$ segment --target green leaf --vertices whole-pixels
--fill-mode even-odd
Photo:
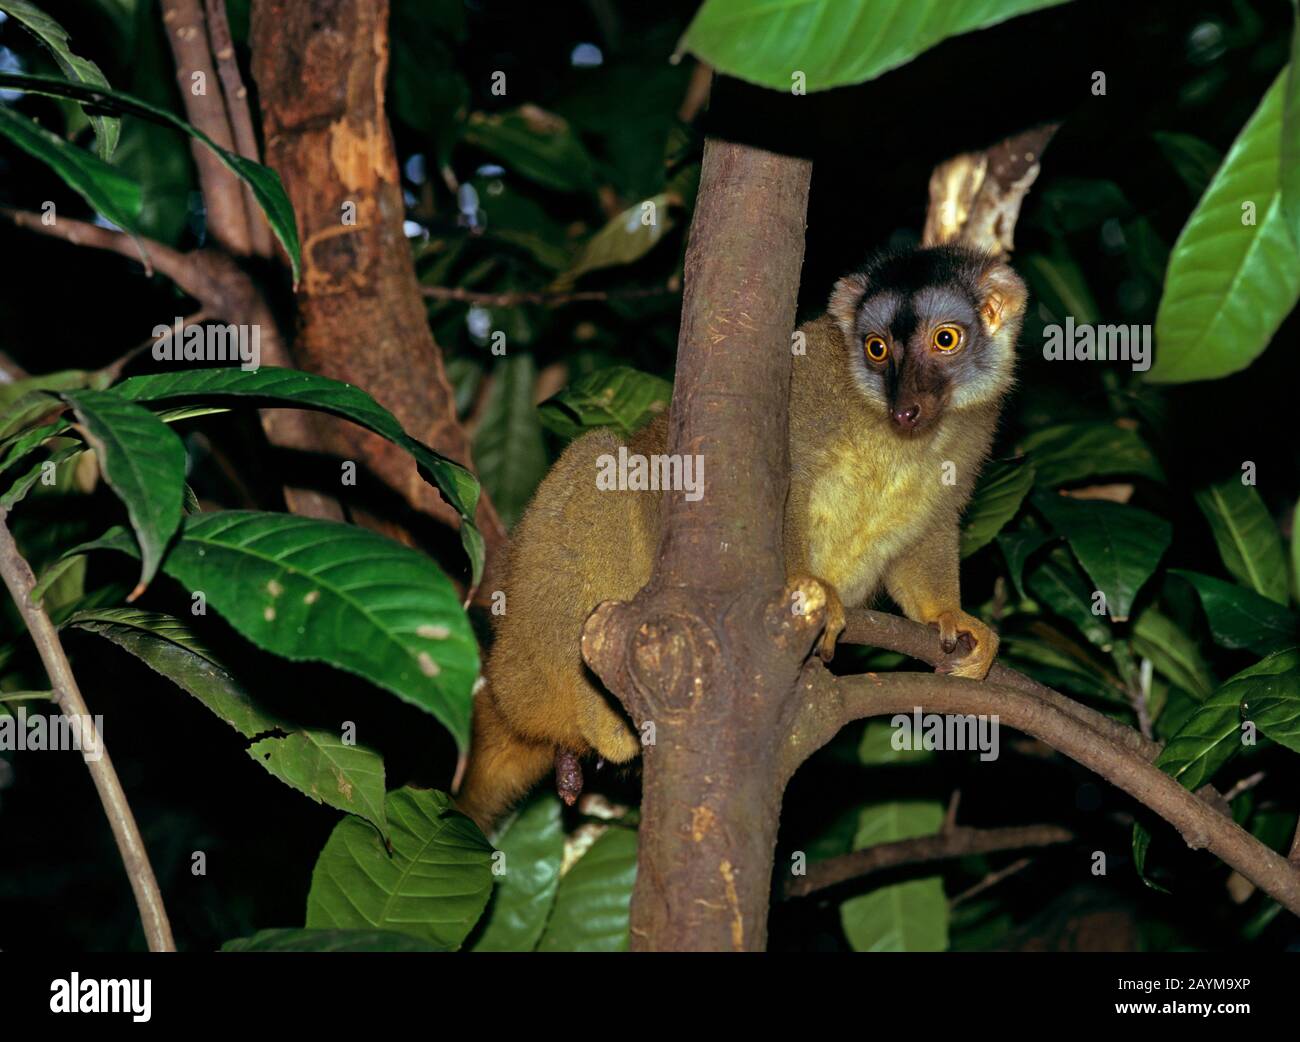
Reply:
[[[1292,653],[1289,658],[1283,654],[1266,675],[1257,674],[1251,690],[1243,699],[1242,710],[1246,718],[1254,722],[1262,733],[1272,740],[1296,752],[1300,752],[1300,654]]]
[[[340,523],[273,513],[228,511],[188,516],[184,521],[180,538],[165,559],[164,570],[191,590],[204,593],[207,603],[253,644],[291,661],[320,661],[363,677],[437,717],[463,748],[468,744],[472,686],[478,674],[478,650],[472,630],[451,583],[428,557],[372,532]],[[99,548],[133,551],[119,530],[73,552]]]
[[[125,505],[140,548],[142,567],[139,581],[129,600],[140,595],[155,575],[167,545],[180,525],[186,460],[185,448],[174,432],[149,411],[109,391],[83,389],[64,391],[61,396],[72,406],[96,454],[104,478]]]
[[[109,83],[95,63],[73,53],[69,46],[69,35],[58,22],[27,0],[0,0],[0,10],[10,15],[31,32],[48,48],[65,77],[94,87],[109,88]],[[111,160],[120,132],[120,120],[100,113],[83,105],[83,109],[95,132],[97,153],[102,160]]]
[[[33,121],[9,108],[0,105],[0,133],[26,152],[50,167],[95,210],[117,226],[133,234],[137,234],[137,220],[142,204],[141,190],[134,181],[95,155],[70,144]]]
[[[614,366],[597,370],[573,382],[538,407],[542,426],[567,439],[573,439],[591,428],[610,427],[625,436],[630,435],[667,410],[671,399],[673,385],[668,381],[626,366]]]
[[[649,253],[675,224],[669,210],[672,200],[666,192],[631,206],[610,220],[587,241],[574,264],[556,280],[555,285],[561,287],[572,285],[581,275],[604,268],[630,264]]]
[[[1100,310],[1089,287],[1087,278],[1082,268],[1074,258],[1065,239],[1057,237],[1052,240],[1049,253],[1026,253],[1018,259],[1017,266],[1029,283],[1033,298],[1048,310],[1058,322],[1072,316],[1077,325],[1096,325],[1100,320]]]
[[[995,25],[1019,14],[1059,4],[1065,0],[964,0],[960,3],[919,3],[909,0],[706,0],[688,29],[678,50],[687,50],[721,72],[767,87],[790,91],[795,70],[806,73],[808,91],[864,82],[903,64],[948,37]]]
[[[552,189],[571,192],[585,191],[591,188],[595,180],[591,159],[581,142],[562,118],[530,105],[514,111],[489,115],[477,111],[470,116],[464,135],[465,140],[498,158],[507,170]]]
[[[0,465],[0,470],[5,469],[24,454],[48,438],[70,426],[70,422],[64,417],[42,425],[40,436],[33,439],[37,421],[63,411],[66,407],[58,398],[38,390],[26,393],[6,409],[0,420],[0,437],[3,441],[4,452]]]
[[[1108,614],[1116,621],[1124,621],[1130,615],[1134,600],[1142,587],[1154,572],[1171,539],[1172,528],[1167,521],[1139,508],[1107,501],[1078,499],[1041,493],[1034,497],[1034,503],[1057,532],[1065,537],[1080,563],[1106,599]]]
[[[564,833],[559,799],[554,792],[543,792],[534,797],[503,827],[494,845],[504,855],[492,900],[484,918],[485,930],[471,946],[474,951],[532,951],[539,940],[556,897],[564,851]]]
[[[1005,661],[1014,662],[1026,672],[1048,686],[1062,689],[1087,698],[1128,706],[1130,700],[1117,679],[1099,669],[1082,646],[1071,642],[1065,644],[1063,635],[1053,634],[1053,643],[1012,635],[1004,638],[1001,652]]]
[[[1270,699],[1278,693],[1294,689],[1296,671],[1300,666],[1300,650],[1287,650],[1270,656],[1232,677],[1210,696],[1169,741],[1154,763],[1190,790],[1195,790],[1210,780],[1242,747],[1241,725],[1243,704],[1250,705],[1258,698]]]
[[[81,554],[60,558],[47,567],[30,592],[29,597],[33,604],[41,604],[46,593],[68,572],[84,564],[84,558]]]
[[[1040,530],[1032,528],[1022,528],[1013,532],[1002,532],[998,534],[997,541],[1007,563],[1010,576],[1018,592],[1022,598],[1026,596],[1022,579],[1024,567],[1032,555],[1050,540],[1048,536]]]
[[[251,936],[227,941],[221,947],[221,952],[435,952],[445,950],[439,946],[426,943],[408,934],[390,930],[279,928],[259,931]]]
[[[96,633],[116,644],[194,697],[223,721],[248,738],[287,727],[281,719],[262,710],[241,685],[178,618],[131,608],[102,608],[77,612],[64,624]]]
[[[871,719],[866,721],[857,750],[858,761],[865,766],[875,766],[929,761],[935,758],[934,750],[925,748],[919,740],[911,742],[911,748],[895,746],[895,737],[902,734],[901,730],[894,727],[890,719]],[[855,815],[854,830],[857,824]]]
[[[1033,212],[1035,223],[1054,236],[1060,236],[1098,227],[1109,218],[1126,218],[1132,215],[1133,208],[1118,185],[1111,180],[1057,176],[1034,190],[1037,202]]]
[[[636,874],[637,834],[634,830],[612,825],[599,837],[560,881],[553,910],[536,950],[554,952],[626,951],[628,947],[629,909]]]
[[[37,461],[26,473],[16,480],[0,498],[0,510],[7,512],[24,499],[28,493],[45,472],[46,463],[57,466],[86,451],[86,446],[77,439],[60,439],[60,443],[71,440],[71,444],[64,444],[51,453],[46,459]],[[56,484],[62,479],[56,471]]]
[[[947,949],[949,910],[941,878],[937,875],[874,888],[871,892],[845,900],[840,909],[841,922],[850,945],[856,951],[942,951]],[[885,843],[935,834],[942,827],[944,810],[938,802],[907,800],[872,804],[861,811],[853,849],[859,850]]]
[[[1287,72],[1280,74],[1232,146],[1224,162],[1181,233],[1172,253],[1156,321],[1157,358],[1145,377],[1152,382],[1184,382],[1216,378],[1244,369],[1262,352],[1300,296],[1300,250],[1282,213],[1280,178],[1283,98]],[[1255,223],[1243,224],[1246,203],[1254,206]]]
[[[962,558],[970,556],[992,540],[1016,514],[1034,482],[1034,467],[995,460],[984,468],[966,511],[960,534],[960,554]]]
[[[106,383],[96,371],[76,370],[61,370],[53,372],[26,377],[0,385],[0,420],[8,421],[11,407],[31,391],[59,391],[91,386],[101,390]],[[55,401],[52,397],[46,395],[46,401]]]
[[[1282,119],[1280,169],[1281,202],[1284,220],[1291,234],[1293,243],[1300,247],[1300,9],[1298,9],[1292,33],[1291,60],[1286,69]]]
[[[357,815],[372,824],[386,836],[384,765],[382,756],[370,748],[345,743],[336,735],[322,730],[299,730],[283,736],[269,736],[254,743],[245,751],[271,774],[315,801]]]
[[[1296,643],[1300,630],[1300,618],[1274,602],[1251,591],[1209,576],[1181,569],[1171,569],[1169,573],[1186,579],[1196,590],[1207,618],[1214,641],[1224,647],[1235,649],[1248,649],[1260,654],[1268,654]]]
[[[1297,502],[1292,522],[1291,546],[1291,567],[1292,589],[1296,599],[1300,601],[1300,502]]]
[[[1209,184],[1222,161],[1222,154],[1215,148],[1194,135],[1172,132],[1154,132],[1153,138],[1177,173],[1193,195],[1199,198]]]
[[[474,178],[473,184],[478,193],[480,206],[485,216],[485,234],[487,239],[506,243],[524,250],[541,265],[553,271],[565,270],[573,260],[574,247],[564,224],[554,218],[546,208],[495,178]]]
[[[534,397],[536,370],[532,357],[524,352],[508,356],[493,369],[491,387],[473,443],[473,452],[480,477],[505,524],[510,527],[517,521],[547,469],[547,457]]]
[[[438,488],[444,499],[461,515],[461,539],[472,564],[472,583],[476,586],[482,573],[484,557],[483,540],[473,522],[479,493],[479,483],[468,470],[422,444],[404,431],[396,418],[365,392],[349,384],[297,370],[263,366],[250,372],[235,368],[181,370],[129,378],[112,388],[119,396],[143,403],[188,399],[241,402],[249,406],[268,405],[326,411],[357,423],[404,449],[415,458],[423,477]]]
[[[1207,518],[1227,570],[1240,582],[1273,601],[1286,605],[1288,598],[1286,561],[1280,535],[1262,498],[1256,489],[1234,478],[1195,493],[1197,504]]]
[[[1141,821],[1135,821],[1133,826],[1132,841],[1132,851],[1135,870],[1142,881],[1147,887],[1162,893],[1171,893],[1168,889],[1157,883],[1148,876],[1146,870],[1146,865],[1151,839],[1151,833]]]
[[[202,143],[212,151],[223,165],[248,185],[274,233],[290,258],[295,285],[300,275],[301,259],[295,215],[278,175],[270,168],[244,158],[219,146],[202,131],[159,107],[132,96],[105,88],[74,83],[53,77],[0,73],[0,87],[87,102],[107,110],[124,112],[179,129]]]
[[[493,886],[490,865],[492,849],[471,821],[455,809],[450,797],[443,792],[405,788],[387,794],[386,809],[391,828],[391,854],[377,832],[359,818],[348,816],[335,827],[316,864],[307,901],[306,927],[323,929],[338,928],[393,930],[411,935],[444,950],[458,949],[482,912]]]
[[[1148,608],[1140,614],[1133,626],[1131,642],[1135,654],[1150,659],[1154,667],[1170,680],[1199,701],[1203,701],[1215,688],[1215,680],[1200,654],[1197,644],[1174,622],[1153,608]]]
[[[1105,476],[1134,475],[1164,482],[1165,476],[1153,453],[1135,429],[1106,422],[1080,422],[1057,425],[1037,431],[1022,440],[1020,446],[1034,466],[1036,483],[1042,488],[1052,488]]]
[[[1029,574],[1026,585],[1030,593],[1058,615],[1072,623],[1092,644],[1109,653],[1113,644],[1111,628],[1104,614],[1099,615],[1094,612],[1094,591],[1090,590],[1070,556],[1063,548],[1057,547]]]

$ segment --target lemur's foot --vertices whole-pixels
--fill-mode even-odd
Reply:
[[[834,655],[836,644],[846,625],[845,609],[834,587],[823,583],[827,593],[826,625],[817,647],[818,653],[825,663],[831,661]]]
[[[568,749],[558,748],[555,754],[555,775],[557,792],[566,805],[573,806],[583,791],[584,779],[578,755]]]
[[[980,620],[960,610],[943,612],[930,624],[938,626],[941,644],[948,656],[936,666],[936,672],[980,680],[985,678],[995,660],[1000,642],[997,633]]]

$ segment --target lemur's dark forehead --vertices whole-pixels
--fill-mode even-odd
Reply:
[[[954,284],[926,286],[912,292],[902,292],[892,289],[874,293],[868,290],[859,308],[860,322],[878,331],[888,330],[896,340],[906,340],[921,326],[939,322],[952,321],[968,324],[974,321],[976,314],[974,303],[962,287]]]

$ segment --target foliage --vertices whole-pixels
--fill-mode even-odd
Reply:
[[[699,171],[701,131],[679,117],[691,64],[667,62],[675,46],[753,85],[789,93],[795,71],[819,97],[795,97],[816,159],[802,315],[820,312],[833,279],[873,244],[911,242],[932,161],[1045,119],[1067,117],[1021,218],[1015,262],[1032,289],[1017,391],[962,525],[963,601],[1002,632],[1002,661],[1165,743],[1157,764],[1187,787],[1244,785],[1231,801],[1238,822],[1278,846],[1276,821],[1295,824],[1299,703],[1297,456],[1287,423],[1295,388],[1286,351],[1300,288],[1300,160],[1291,11],[1156,3],[1144,36],[1115,40],[1113,6],[1003,0],[967,4],[682,2],[595,19],[585,4],[503,20],[477,5],[396,0],[388,97],[416,272],[426,301],[484,488],[512,524],[565,443],[595,426],[626,435],[667,409],[686,239]],[[178,917],[184,944],[228,950],[624,950],[636,860],[635,779],[598,775],[593,784],[615,800],[598,821],[539,792],[488,842],[443,792],[464,745],[486,629],[461,603],[483,572],[475,476],[421,443],[363,389],[292,370],[172,367],[137,357],[123,380],[109,363],[180,305],[175,288],[120,260],[87,262],[84,279],[60,278],[69,245],[13,239],[31,255],[0,294],[0,350],[40,375],[0,385],[0,502],[92,701],[139,722],[115,758],[141,765],[137,808],[166,891],[195,907]],[[877,879],[774,910],[773,946],[867,950],[968,949],[1000,945],[1064,888],[1107,887],[1149,945],[1281,947],[1296,935],[1261,894],[1234,905],[1222,866],[1195,859],[1129,801],[1005,740],[999,761],[895,749],[881,723],[850,729],[800,770],[785,801],[777,867],[939,830],[949,793],[961,789],[963,822],[994,825],[1065,818],[1110,864],[1098,877],[1080,846],[1035,855],[1027,886],[994,885],[975,901],[953,900],[1006,864],[987,856]],[[177,97],[133,79],[133,66],[166,67],[147,4],[92,3],[61,25],[27,2],[0,0],[0,59],[0,162],[3,206],[59,211],[188,248],[204,241],[201,207],[187,205],[191,136]],[[304,409],[353,423],[399,447],[461,518],[460,536],[415,550],[359,525],[281,512],[279,485],[326,472],[337,487],[340,461],[270,459],[254,425],[255,409]],[[17,837],[13,869],[0,870],[0,920],[86,948],[135,944],[132,920],[73,924],[55,910],[73,889],[106,892],[103,848],[86,868],[50,835],[47,797],[73,770],[21,756],[0,762],[0,831]],[[1155,327],[1154,366],[1046,361],[1044,331],[1067,320]],[[1065,67],[1042,108],[1019,89],[952,113],[952,68],[1004,69]],[[9,605],[0,642],[0,714],[44,693],[47,682]],[[297,274],[297,225],[275,172],[217,149],[259,201]],[[1111,93],[1088,95],[1088,74],[1056,59],[1074,37],[1105,49]],[[235,865],[198,898],[187,888],[194,849]],[[892,668],[899,657],[841,649],[840,665]],[[911,103],[937,142],[888,120]],[[484,54],[506,69],[508,93],[493,94]]]

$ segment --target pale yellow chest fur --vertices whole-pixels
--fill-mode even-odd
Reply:
[[[931,519],[960,493],[953,487],[958,463],[950,458],[948,439],[942,430],[923,442],[907,441],[879,428],[865,431],[846,443],[822,452],[810,471],[803,528],[808,541],[808,561],[814,574],[834,584],[845,606],[857,606],[868,600],[879,585],[889,564],[928,530]]]

